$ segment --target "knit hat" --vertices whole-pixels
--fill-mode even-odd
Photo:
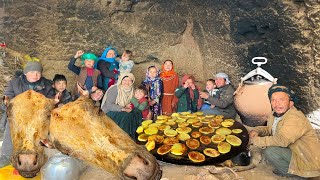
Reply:
[[[41,63],[39,62],[34,61],[31,61],[27,62],[27,63],[23,71],[24,74],[26,74],[31,71],[36,71],[42,73],[43,68],[42,67]]]
[[[295,95],[295,93],[289,88],[279,84],[275,84],[273,85],[269,88],[268,93],[269,100],[271,100],[271,97],[273,93],[278,92],[284,92],[288,94],[290,98],[290,101],[294,101],[292,102],[296,103],[298,99],[297,98]]]
[[[220,72],[221,73],[217,73],[215,76],[215,78],[224,78],[226,80],[226,84],[230,84],[230,81],[228,75],[224,73]]]
[[[82,55],[81,58],[82,61],[88,60],[92,60],[96,62],[98,62],[98,58],[95,54],[91,53],[86,53]]]

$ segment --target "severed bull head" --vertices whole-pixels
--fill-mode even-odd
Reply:
[[[40,169],[46,161],[47,159],[44,153],[44,147],[40,145],[40,141],[47,138],[48,134],[50,119],[51,110],[54,108],[54,101],[46,98],[45,96],[32,90],[28,90],[12,99],[9,105],[7,110],[9,123],[11,131],[11,135],[13,144],[13,153],[10,160],[12,164],[18,171],[22,176],[27,178],[36,176]]]
[[[104,114],[95,110],[91,99],[83,97],[81,97],[74,102],[69,103],[59,108],[53,110],[51,115],[50,130],[50,138],[55,148],[64,153],[91,163],[100,167],[112,173],[122,179],[130,179],[147,180],[160,179],[162,172],[154,157],[143,147],[138,145],[111,119]]]

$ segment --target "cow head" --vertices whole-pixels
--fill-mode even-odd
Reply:
[[[47,138],[48,134],[51,110],[54,108],[54,101],[46,98],[45,96],[32,90],[28,90],[11,100],[7,110],[11,133],[12,140],[13,144],[13,153],[10,160],[12,164],[19,172],[21,176],[28,177],[34,177],[39,171],[42,166],[46,161],[46,157],[44,153],[44,147],[40,145],[40,141]]]
[[[69,103],[52,111],[50,123],[50,135],[51,141],[58,150],[69,155],[86,161],[96,165],[106,170],[123,179],[137,179],[141,180],[160,179],[162,172],[154,157],[143,147],[136,144],[122,129],[103,113],[100,113],[94,109],[92,100],[84,97],[81,97],[74,102]]]

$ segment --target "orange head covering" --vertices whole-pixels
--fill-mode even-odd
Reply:
[[[165,77],[170,77],[174,75],[175,75],[175,73],[173,63],[171,60],[165,60],[163,64],[161,70],[163,71],[160,73],[160,77],[162,78]],[[168,71],[166,71],[165,72],[164,65],[167,61],[171,62],[172,66],[172,69]]]

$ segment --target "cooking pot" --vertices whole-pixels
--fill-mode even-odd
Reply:
[[[50,180],[59,180],[57,179],[70,180],[79,179],[81,173],[84,166],[80,160],[71,157],[63,154],[61,153],[57,153],[49,159],[47,163],[41,168],[41,179]]]
[[[271,86],[277,82],[277,79],[270,75],[267,71],[263,70],[260,66],[267,63],[267,58],[263,57],[256,57],[252,59],[252,63],[257,65],[258,67],[250,72],[245,76],[241,78],[241,81],[236,91],[235,90],[234,103],[235,107],[242,121],[245,125],[252,126],[259,126],[266,125],[267,120],[272,111],[268,96],[268,90]]]

